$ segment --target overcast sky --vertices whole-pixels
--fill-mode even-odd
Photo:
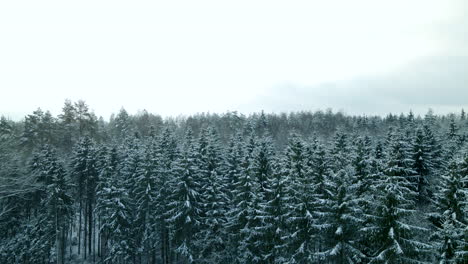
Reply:
[[[202,1],[120,1],[116,0],[34,1],[0,1],[0,113],[16,120],[38,107],[58,114],[66,98],[73,100],[84,99],[97,114],[106,117],[124,107],[131,113],[144,109],[164,116],[205,112],[222,112],[236,110],[247,113],[260,110],[271,111],[313,110],[331,108],[353,114],[378,114],[407,112],[411,109],[418,113],[425,113],[429,107],[440,113],[468,108],[468,4],[463,0],[370,0],[276,1],[270,0]]]

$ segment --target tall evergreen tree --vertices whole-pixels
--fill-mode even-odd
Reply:
[[[420,263],[428,259],[423,256],[427,255],[428,245],[418,240],[416,235],[421,229],[420,227],[410,224],[407,217],[415,213],[415,204],[413,200],[416,193],[408,176],[414,173],[411,167],[411,159],[401,135],[394,135],[388,150],[388,159],[382,174],[375,184],[377,192],[374,194],[377,199],[375,206],[374,221],[367,226],[363,230],[374,245],[370,263]]]
[[[372,184],[372,167],[371,150],[370,139],[366,138],[359,137],[356,141],[354,152],[354,156],[352,161],[352,165],[354,169],[354,173],[353,182],[356,188],[356,193],[359,197],[369,190]]]
[[[75,185],[76,199],[79,203],[78,214],[79,212],[78,241],[78,254],[81,254],[81,239],[83,233],[83,251],[85,258],[92,253],[93,232],[94,224],[94,211],[96,186],[98,182],[98,159],[95,144],[89,137],[83,137],[75,147],[71,159],[71,177]],[[82,233],[82,222],[84,219],[84,229]]]
[[[468,255],[465,248],[467,244],[466,238],[464,233],[467,226],[467,207],[468,189],[463,186],[463,179],[458,165],[456,161],[452,161],[449,166],[447,174],[443,176],[437,197],[437,213],[434,214],[436,219],[435,224],[436,231],[434,234],[435,246],[438,251],[438,259],[439,263],[465,263],[468,259]]]
[[[329,210],[320,216],[319,222],[322,227],[323,246],[322,251],[316,253],[316,262],[319,263],[326,261],[339,264],[348,263],[362,263],[366,256],[360,251],[359,240],[359,229],[365,221],[359,217],[363,214],[360,209],[357,197],[353,191],[351,178],[345,170],[341,170],[332,176],[329,191],[333,194],[328,197],[327,205],[329,206]]]
[[[291,257],[290,261],[293,263],[307,263],[313,260],[316,237],[313,226],[314,222],[314,206],[315,198],[312,192],[313,186],[312,177],[309,176],[310,171],[307,165],[307,161],[306,148],[303,141],[296,135],[292,135],[288,146],[286,150],[285,159],[285,168],[290,186],[289,193],[291,197],[291,204],[288,205],[291,214],[287,222],[290,228],[289,247],[289,252],[291,252]]]
[[[170,197],[171,201],[169,205],[170,209],[168,213],[170,217],[168,219],[171,224],[174,233],[173,238],[176,253],[181,256],[180,261],[184,263],[188,263],[199,262],[197,251],[199,250],[196,239],[196,234],[200,231],[201,223],[201,219],[200,215],[203,209],[199,192],[200,188],[200,174],[198,161],[199,161],[194,142],[192,133],[189,129],[185,138],[185,143],[180,157],[175,165],[175,174],[171,185],[173,189],[172,193]]]
[[[171,263],[172,257],[172,253],[170,237],[171,230],[168,221],[169,217],[168,213],[170,209],[168,197],[171,197],[171,191],[168,187],[174,177],[175,163],[179,154],[178,153],[177,144],[172,131],[167,127],[162,133],[157,140],[157,158],[158,162],[157,173],[156,190],[157,194],[156,199],[156,228],[159,234],[160,257],[163,264],[167,264]]]
[[[155,258],[156,250],[155,246],[157,238],[156,234],[157,232],[153,223],[156,221],[155,215],[157,206],[156,202],[158,193],[157,192],[157,180],[158,166],[157,145],[155,140],[151,140],[144,148],[141,159],[135,165],[140,167],[134,169],[134,191],[133,191],[135,203],[135,221],[134,228],[137,229],[135,234],[137,241],[137,245],[140,251],[148,261],[148,263],[155,262]]]
[[[413,168],[416,174],[415,185],[416,183],[416,190],[418,194],[418,202],[427,202],[430,197],[430,176],[434,171],[434,167],[432,163],[431,151],[430,147],[426,141],[427,138],[421,128],[417,128],[412,144],[412,154],[414,162]]]
[[[109,220],[114,212],[114,200],[116,193],[116,185],[118,182],[119,173],[118,168],[119,159],[116,147],[110,147],[105,154],[104,152],[105,157],[101,166],[100,174],[98,184],[96,190],[96,195],[97,199],[96,206],[96,210],[100,219],[99,238],[100,236],[100,246],[99,244],[101,258],[105,260],[104,263],[109,263],[111,256],[109,255],[110,247],[110,240],[112,232],[111,225]]]
[[[227,196],[224,192],[225,189],[223,176],[223,162],[224,158],[219,144],[217,132],[212,128],[202,131],[199,141],[198,148],[198,154],[200,158],[199,166],[201,181],[201,189],[200,194],[203,205],[201,214],[203,231],[199,233],[202,245],[202,255],[205,262],[221,262],[225,257],[225,252],[226,242],[223,238],[225,229],[224,228],[227,220],[225,217],[226,211],[225,211],[228,200]]]
[[[260,216],[262,221],[258,231],[262,248],[262,261],[265,263],[286,263],[289,261],[288,252],[288,227],[286,222],[290,215],[290,212],[288,207],[291,203],[291,198],[288,194],[288,183],[285,171],[281,170],[282,166],[278,159],[274,158],[271,161],[272,175],[267,178],[268,193],[261,205],[261,212]]]
[[[252,221],[255,216],[254,212],[257,205],[258,183],[254,178],[253,174],[248,171],[251,167],[253,151],[257,144],[256,138],[252,133],[243,149],[243,153],[241,170],[238,177],[235,178],[234,184],[233,197],[231,203],[231,209],[228,213],[228,227],[230,238],[229,238],[231,250],[230,255],[234,263],[244,263],[254,260],[256,251],[247,242],[251,231],[249,223]],[[258,257],[255,261],[259,261]]]

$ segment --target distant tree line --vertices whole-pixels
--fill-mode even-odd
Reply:
[[[66,263],[83,260],[98,263],[420,263],[468,263],[468,120],[463,109],[460,114],[435,115],[430,109],[424,117],[407,114],[381,116],[354,116],[328,111],[269,114],[262,112],[247,116],[236,112],[220,114],[199,114],[186,117],[166,118],[143,111],[131,116],[123,109],[107,121],[96,116],[84,101],[66,101],[61,114],[55,117],[50,112],[39,109],[17,122],[1,117],[0,122],[0,263]]]

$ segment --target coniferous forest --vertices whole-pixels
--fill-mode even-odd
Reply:
[[[38,109],[18,122],[2,117],[0,121],[0,263],[117,263],[161,263],[165,264],[188,263],[468,263],[468,119],[464,111],[440,116],[430,110],[423,117],[410,113],[384,116],[352,116],[329,110],[324,111],[271,114],[262,112],[249,115],[232,112],[166,118],[143,111],[131,116],[123,109],[108,119],[98,118],[84,101],[66,101],[59,115]]]

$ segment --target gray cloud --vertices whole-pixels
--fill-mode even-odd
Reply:
[[[457,110],[468,105],[468,56],[459,56],[445,55],[427,58],[412,63],[397,71],[384,75],[310,86],[300,86],[292,84],[282,85],[272,88],[268,96],[256,100],[252,104],[269,111],[313,110],[322,109],[330,107],[336,110],[343,110],[349,113],[384,114],[389,112],[398,113],[413,110],[422,114],[430,108],[440,112],[444,112]]]
[[[268,97],[259,98],[250,104],[257,107],[256,111],[263,109],[270,111],[311,110],[323,109],[329,107],[335,110],[342,110],[351,114],[379,114],[407,112],[411,110],[423,114],[430,108],[440,113],[458,111],[462,108],[468,108],[468,1],[457,1],[452,3],[458,13],[449,19],[435,25],[428,26],[428,33],[435,42],[440,43],[441,49],[438,53],[431,56],[421,58],[389,73],[352,79],[348,80],[309,86],[302,86],[293,84],[279,85],[271,89]]]

